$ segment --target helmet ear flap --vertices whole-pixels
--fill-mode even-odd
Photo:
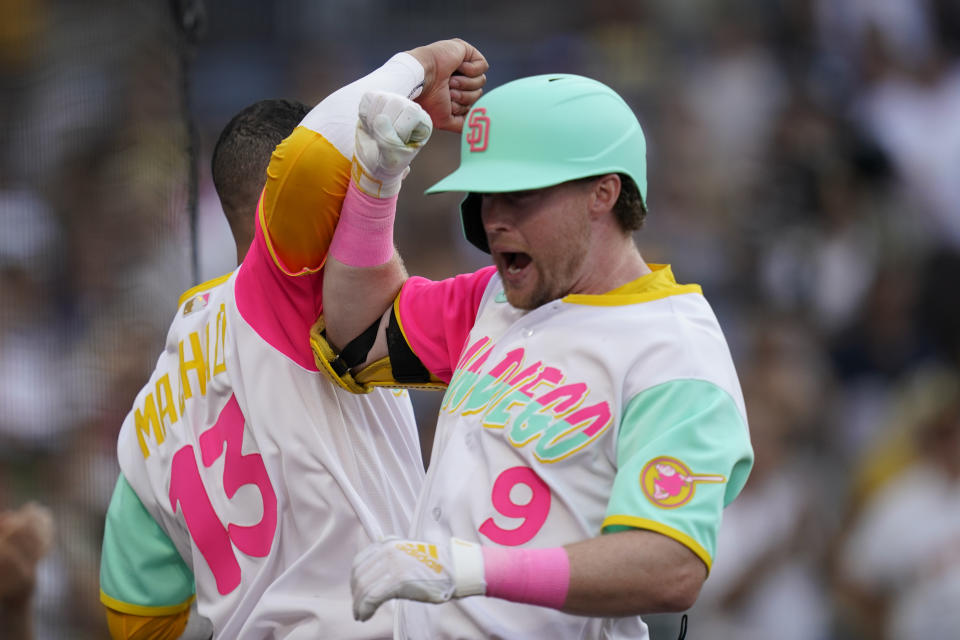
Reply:
[[[485,252],[490,253],[489,246],[481,217],[481,194],[473,192],[469,192],[460,205],[461,221],[464,235],[468,241],[476,247]]]

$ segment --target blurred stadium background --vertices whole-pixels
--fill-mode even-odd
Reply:
[[[634,106],[648,135],[650,178],[648,224],[637,236],[647,260],[671,263],[679,281],[700,283],[726,329],[743,383],[757,456],[757,467],[741,498],[727,511],[716,566],[690,619],[689,639],[799,639],[803,640],[956,637],[960,613],[960,254],[960,5],[954,0],[571,0],[465,3],[434,0],[0,0],[0,509],[35,500],[53,508],[57,523],[56,550],[41,563],[34,606],[39,639],[106,637],[98,598],[98,562],[104,512],[116,476],[115,437],[133,397],[153,367],[181,291],[233,268],[233,248],[208,175],[209,154],[220,129],[235,111],[262,97],[291,97],[310,103],[383,62],[393,52],[455,35],[477,44],[490,62],[489,89],[521,75],[557,71],[590,75],[613,86]],[[439,132],[417,161],[401,199],[397,239],[412,274],[440,277],[485,264],[485,257],[460,238],[455,195],[422,196],[423,189],[457,165],[457,137]],[[436,394],[415,396],[428,454]],[[653,640],[677,637],[677,616],[652,616]]]

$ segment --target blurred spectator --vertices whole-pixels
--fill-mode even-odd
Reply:
[[[911,200],[912,219],[940,243],[960,248],[960,182],[957,178],[957,169],[960,159],[960,64],[938,48],[931,51],[929,55],[908,65],[890,63],[884,66],[875,80],[853,105],[857,119],[888,155]]]
[[[58,436],[71,427],[67,402],[50,402],[48,388],[62,388],[62,381],[67,373],[61,366],[55,347],[66,345],[63,327],[58,319],[56,278],[61,270],[57,259],[63,243],[62,231],[44,199],[35,191],[25,187],[0,189],[0,226],[4,230],[0,237],[0,293],[4,302],[0,315],[0,440],[6,451],[0,459],[25,449],[45,450],[56,446]]]
[[[738,206],[762,174],[759,170],[776,123],[787,98],[786,80],[754,21],[743,15],[719,13],[707,32],[706,55],[699,56],[687,71],[682,87],[682,95],[692,117],[700,124],[704,137],[701,141],[702,167],[698,180],[711,182],[712,191],[721,204],[730,203],[736,213],[741,213]]]
[[[813,192],[807,195],[814,209],[806,212],[806,217],[781,228],[761,250],[759,267],[763,291],[775,308],[801,314],[812,322],[828,336],[832,335],[855,317],[874,278],[880,257],[882,222],[876,216],[866,217],[859,185],[848,167],[816,167],[808,187]]]
[[[879,270],[854,318],[827,343],[836,373],[843,392],[837,410],[838,427],[834,439],[835,450],[848,459],[861,453],[878,434],[892,405],[895,389],[917,369],[934,357],[927,337],[919,331],[916,321],[917,287],[917,270],[900,265],[891,265]]]
[[[848,621],[862,637],[880,640],[905,640],[954,637],[960,625],[960,499],[960,377],[955,369],[918,376],[906,396],[912,413],[907,421],[893,425],[893,429],[905,429],[916,456],[902,471],[894,470],[855,506],[837,556],[837,590],[847,607]]]

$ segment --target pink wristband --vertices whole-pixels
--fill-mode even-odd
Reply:
[[[558,609],[564,605],[569,587],[570,575],[569,557],[563,547],[540,549],[519,549],[483,546],[482,550],[484,562],[484,576],[486,584],[486,595],[520,603],[531,604]]]
[[[394,254],[393,227],[396,209],[397,196],[381,199],[370,196],[360,191],[351,180],[344,200],[339,220],[330,245],[329,254],[341,263],[356,267],[369,267],[381,265],[389,261]]]

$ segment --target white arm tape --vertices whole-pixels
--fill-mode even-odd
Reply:
[[[456,538],[451,538],[451,554],[454,573],[455,586],[454,597],[458,598],[475,595],[482,595],[486,593],[486,589],[483,554],[479,545]]]
[[[400,94],[413,99],[419,95],[423,87],[424,69],[417,59],[404,51],[394,55],[383,65],[366,76],[332,93],[313,108],[305,117],[300,125],[322,134],[328,140],[347,158],[353,157],[355,132],[361,96],[368,91],[377,90]]]

